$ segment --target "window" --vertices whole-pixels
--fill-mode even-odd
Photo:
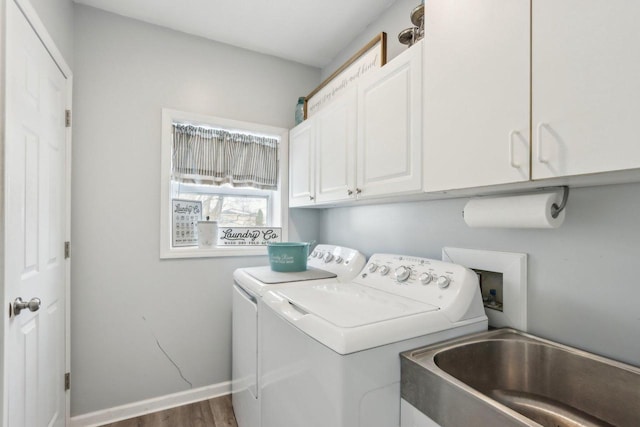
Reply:
[[[282,239],[287,239],[287,212],[286,187],[288,129],[279,128],[203,115],[163,109],[162,125],[161,194],[161,230],[160,234],[161,258],[255,255],[266,254],[266,247],[220,247],[208,249],[200,248],[195,244],[191,246],[174,246],[172,239],[172,202],[178,200],[184,203],[197,202],[202,211],[201,219],[217,220],[219,227],[241,227],[264,226],[282,227]]]
[[[219,187],[208,185],[190,185],[172,181],[172,198],[177,199],[198,201],[202,202],[202,217],[217,221],[220,227],[279,226],[279,221],[273,221],[272,191],[260,190],[254,190],[250,188],[235,188],[225,185]]]

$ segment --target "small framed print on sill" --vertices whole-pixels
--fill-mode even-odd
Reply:
[[[218,246],[265,246],[271,242],[281,242],[282,231],[282,227],[220,227],[218,231]]]
[[[172,199],[172,247],[198,246],[198,231],[197,227],[198,223],[202,218],[202,202],[190,200]]]

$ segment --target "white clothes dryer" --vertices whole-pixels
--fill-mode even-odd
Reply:
[[[269,290],[320,283],[333,285],[352,280],[364,267],[366,260],[363,254],[353,249],[338,246],[321,244],[316,246],[308,259],[308,267],[307,271],[287,273],[271,271],[269,266],[254,267],[237,269],[234,274],[232,317],[232,403],[239,427],[260,427],[260,390],[259,383],[261,366],[260,357],[262,342],[261,329],[262,295]]]
[[[429,259],[389,254],[375,254],[353,282],[340,284],[319,282],[304,286],[269,291],[263,295],[264,309],[261,318],[263,339],[260,386],[262,427],[396,427],[400,425],[400,352],[414,348],[487,329],[487,318],[484,312],[477,276],[473,271],[459,265]]]

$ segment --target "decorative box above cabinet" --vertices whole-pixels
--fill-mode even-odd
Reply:
[[[520,182],[529,180],[529,84],[530,62],[529,48],[530,6],[529,0],[468,0],[451,1],[435,0],[430,2],[425,18],[424,58],[424,189],[428,192],[451,190]]]

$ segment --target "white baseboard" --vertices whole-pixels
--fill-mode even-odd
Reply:
[[[212,385],[136,402],[90,413],[72,417],[70,420],[70,427],[92,427],[107,424],[126,419],[180,406],[225,395],[230,393],[231,389],[231,381],[221,383]]]

